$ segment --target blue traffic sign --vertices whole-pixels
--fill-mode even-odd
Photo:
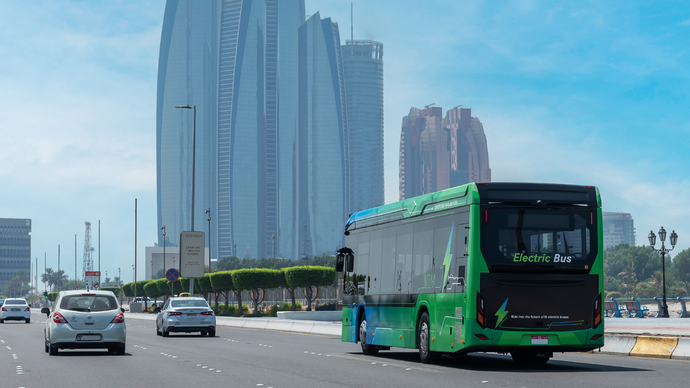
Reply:
[[[171,282],[173,282],[177,281],[179,277],[179,273],[177,269],[173,268],[172,268],[168,270],[167,269],[166,276],[167,280]]]

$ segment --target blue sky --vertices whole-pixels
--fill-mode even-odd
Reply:
[[[636,2],[632,1],[571,2],[507,1],[503,2],[354,0],[354,38],[380,40],[384,45],[385,148],[386,202],[398,200],[398,147],[401,119],[411,108],[434,103],[446,109],[462,104],[482,121],[487,136],[493,180],[590,184],[600,186],[605,211],[629,212],[635,220],[638,246],[646,243],[649,229],[675,229],[680,236],[677,250],[690,247],[690,183],[688,176],[690,117],[690,55],[687,43],[690,32],[690,3],[681,1]],[[61,245],[61,268],[74,274],[74,235],[77,234],[77,260],[81,269],[85,220],[93,223],[92,243],[98,249],[97,223],[101,219],[101,267],[111,278],[120,266],[124,281],[131,281],[134,250],[134,199],[138,199],[138,243],[139,277],[143,276],[144,247],[156,241],[155,114],[157,62],[165,1],[0,1],[0,208],[0,217],[33,219],[32,252],[42,269],[45,251],[49,267],[57,267],[57,245]],[[342,42],[350,37],[350,0],[307,0],[307,14],[319,13],[339,23]]]

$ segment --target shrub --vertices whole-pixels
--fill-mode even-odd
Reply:
[[[609,292],[606,296],[606,298],[612,299],[613,298],[623,298],[623,295],[618,291],[612,291],[614,292]]]
[[[118,287],[102,287],[101,290],[114,292],[113,293],[115,294],[116,298],[119,298],[120,294],[120,288]]]

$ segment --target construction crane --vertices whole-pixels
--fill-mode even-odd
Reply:
[[[427,109],[432,106],[437,104],[433,103],[432,103],[428,105],[425,105],[425,109]]]
[[[84,243],[83,266],[83,271],[82,275],[83,277],[86,271],[93,271],[93,259],[92,254],[95,250],[91,244],[91,223],[87,221],[85,224],[85,239]]]

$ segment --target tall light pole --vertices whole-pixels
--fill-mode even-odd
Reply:
[[[118,267],[118,280],[117,285],[119,289],[120,301],[120,306],[122,303],[122,292],[121,283],[122,285],[121,276],[121,269],[122,268]]]
[[[58,266],[57,281],[58,287],[57,291],[59,292],[60,291],[61,283],[60,264],[60,244],[58,244]]]
[[[653,250],[659,252],[662,258],[662,276],[663,294],[662,309],[659,315],[659,317],[669,318],[669,314],[668,309],[666,298],[665,271],[665,255],[674,249],[675,245],[676,245],[678,236],[674,230],[670,236],[670,242],[673,248],[667,249],[664,244],[666,237],[666,231],[662,226],[658,233],[662,244],[661,248],[657,250],[654,247],[656,241],[656,237],[651,230],[648,238],[651,246]]]
[[[208,234],[209,246],[209,272],[214,272],[212,271],[211,262],[211,219],[210,208],[204,212],[208,214],[208,218],[207,218],[209,230]]]

